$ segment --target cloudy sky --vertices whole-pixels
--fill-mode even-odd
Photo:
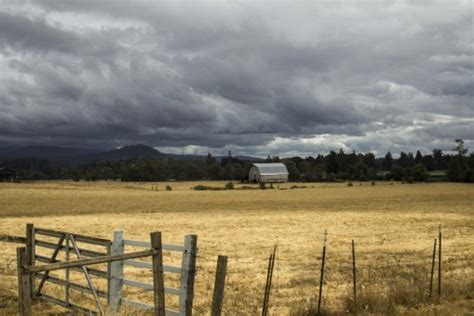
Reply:
[[[47,144],[106,148],[135,143],[144,143],[169,152],[223,153],[231,148],[235,154],[268,155],[312,155],[334,149],[370,151],[382,156],[388,149],[392,152],[422,150],[428,153],[432,148],[452,149],[454,138],[463,138],[474,151],[474,106],[473,1],[439,1],[261,1],[257,0],[213,1],[105,1],[89,0],[67,1],[54,0],[34,1],[0,0],[0,145]]]

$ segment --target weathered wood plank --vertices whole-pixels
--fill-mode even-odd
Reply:
[[[107,246],[111,244],[111,240],[84,235],[71,233],[48,229],[40,228],[35,228],[36,233],[38,234],[47,236],[60,238],[62,236],[66,234],[73,236],[75,240],[79,242],[83,242],[96,245]]]
[[[220,256],[219,254],[217,264],[215,281],[211,313],[211,316],[220,316],[222,312],[224,293],[226,275],[227,267],[227,256]]]
[[[103,278],[107,278],[107,273],[104,271],[96,269],[90,268],[88,269],[89,273],[94,276]],[[36,257],[36,261],[42,262],[45,263],[50,263],[50,258],[44,256],[38,255]],[[82,272],[82,268],[78,267],[74,267],[70,269],[72,270]],[[61,262],[63,262],[64,261],[56,260],[55,259],[54,263]]]
[[[120,260],[131,259],[150,256],[154,255],[154,251],[151,249],[147,250],[119,255],[102,256],[93,258],[74,260],[76,261],[62,262],[58,262],[46,265],[37,266],[31,267],[25,267],[26,272],[38,272],[58,270],[67,268],[71,268],[91,265],[109,262]],[[105,277],[107,276],[105,273]]]
[[[114,315],[118,315],[123,297],[123,271],[124,267],[123,265],[124,261],[115,261],[110,264],[111,269],[110,273],[110,277],[109,304],[111,311]],[[114,230],[114,236],[111,251],[111,255],[119,255],[123,254],[124,249],[123,238],[123,232],[119,230]]]
[[[124,240],[124,244],[127,245],[137,247],[147,248],[151,248],[151,243],[146,241],[126,240]],[[171,251],[182,252],[185,250],[185,247],[180,245],[170,244],[162,244],[162,249],[167,251]]]
[[[70,289],[78,291],[82,293],[91,294],[90,290],[88,287],[75,283],[55,277],[51,276],[48,276],[45,282],[49,282],[57,285],[64,286],[69,286]],[[97,290],[97,294],[102,298],[107,298],[107,294],[106,292],[101,290]],[[35,275],[37,279],[41,279],[44,275],[43,273],[39,273]]]
[[[32,294],[30,293],[31,289],[30,284],[31,281],[30,276],[25,270],[25,265],[27,261],[26,250],[23,246],[22,248],[17,248],[17,264],[18,286],[19,312],[20,316],[30,316],[32,313],[31,308]]]
[[[182,256],[182,269],[180,291],[181,291],[180,298],[180,315],[192,316],[192,309],[194,294],[195,268],[196,269],[197,241],[197,235],[185,235],[185,243],[184,245],[185,249]]]
[[[33,224],[29,223],[26,226],[26,249],[27,261],[26,265],[30,266],[31,265],[35,265],[35,228]],[[33,296],[34,294],[35,282],[35,278],[34,273],[30,273],[30,288],[31,286],[30,292]]]
[[[132,266],[138,268],[149,269],[151,270],[153,266],[152,263],[135,260],[125,260],[124,263],[125,265]],[[182,268],[173,266],[163,265],[163,270],[164,272],[175,273],[181,273],[181,269]]]
[[[160,316],[165,316],[165,292],[163,270],[163,264],[162,245],[161,232],[154,232],[150,234],[151,246],[153,250],[152,263],[153,261],[153,278],[154,300],[154,309],[155,315]]]
[[[94,257],[103,256],[107,254],[105,252],[101,252],[95,251],[79,248],[79,251],[80,249],[82,255],[89,257]],[[36,244],[37,246],[46,248],[51,249],[55,249],[56,245],[54,243],[38,240],[36,240]],[[66,247],[64,246],[62,246],[59,250],[63,252],[66,252]]]
[[[128,279],[123,279],[123,284],[127,286],[130,286],[139,288],[150,291],[154,290],[154,287],[152,283],[141,282],[139,281]],[[180,289],[176,288],[168,287],[164,287],[165,294],[176,295],[180,295]]]
[[[22,244],[26,244],[27,240],[25,237],[16,236],[6,235],[0,234],[0,242],[18,243]]]

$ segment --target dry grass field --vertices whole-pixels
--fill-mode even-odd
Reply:
[[[274,245],[278,245],[270,307],[271,315],[301,315],[313,313],[317,295],[324,229],[328,229],[328,247],[322,309],[328,314],[360,313],[365,314],[465,315],[474,312],[474,186],[466,184],[422,184],[356,183],[350,187],[345,184],[298,184],[301,188],[289,189],[293,184],[280,185],[270,190],[238,190],[242,185],[236,184],[237,190],[217,191],[193,191],[190,187],[200,184],[224,187],[224,182],[197,183],[193,182],[158,183],[158,191],[151,191],[151,183],[85,182],[38,182],[15,184],[0,184],[0,234],[24,235],[26,222],[39,227],[62,230],[111,239],[114,228],[121,228],[129,239],[148,240],[150,231],[161,231],[165,243],[181,243],[185,234],[197,233],[199,249],[195,304],[195,315],[209,315],[217,254],[229,255],[228,274],[224,305],[225,315],[257,315],[261,307],[268,259]],[[0,243],[0,314],[14,314],[16,307],[16,269],[14,244]],[[438,235],[438,224],[443,226],[443,299],[439,305],[427,298],[433,241]],[[352,287],[351,239],[356,243],[358,283],[358,304],[354,307],[351,300]],[[125,296],[151,302],[151,293],[125,288]],[[35,314],[47,314],[62,309],[42,303],[34,306]],[[142,270],[130,269],[126,272],[137,278],[148,277]],[[164,262],[180,260],[166,256]],[[173,187],[173,191],[164,191],[167,184]],[[61,293],[52,286],[47,291]],[[165,279],[170,285],[177,280]],[[85,297],[80,296],[75,299],[86,301]],[[170,299],[169,305],[177,303]]]

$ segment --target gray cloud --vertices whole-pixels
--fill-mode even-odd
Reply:
[[[230,148],[242,154],[308,155],[339,148],[378,152],[421,149],[428,152],[434,146],[450,150],[453,138],[463,137],[469,146],[474,144],[473,61],[472,4],[468,1],[445,1],[405,3],[396,1],[331,3],[310,1],[290,2],[241,1],[233,2],[196,1],[191,3],[178,1],[20,1],[0,3],[0,142],[11,144],[47,143],[74,145],[111,146],[139,142],[170,150],[185,147],[191,150],[223,152]]]

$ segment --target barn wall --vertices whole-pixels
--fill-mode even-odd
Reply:
[[[288,175],[261,175],[260,178],[260,182],[269,183],[279,183],[288,182]]]

